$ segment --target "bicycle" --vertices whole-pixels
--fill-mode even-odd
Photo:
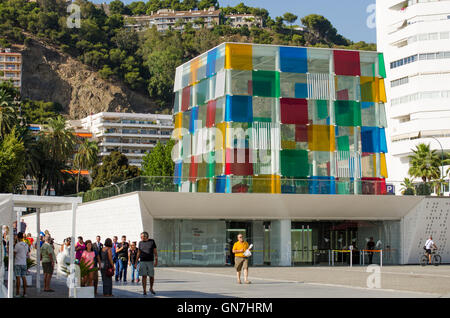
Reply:
[[[440,265],[441,261],[441,257],[440,255],[436,253],[436,249],[432,249],[431,253],[432,255],[431,260],[431,264],[435,266],[436,266]],[[419,262],[421,266],[426,266],[429,262],[429,257],[426,252],[424,254],[419,257]]]

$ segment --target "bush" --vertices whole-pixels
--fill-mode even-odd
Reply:
[[[421,195],[426,196],[431,195],[432,192],[432,188],[430,184],[426,183],[420,183],[420,184],[416,186],[416,191],[417,195]]]

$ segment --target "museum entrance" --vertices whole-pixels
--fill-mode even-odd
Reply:
[[[226,265],[234,266],[234,255],[232,252],[233,245],[237,242],[237,235],[242,234],[244,238],[249,244],[249,245],[253,243],[252,234],[252,222],[234,221],[227,221],[226,224]],[[249,265],[253,264],[252,263],[252,258],[249,258]]]

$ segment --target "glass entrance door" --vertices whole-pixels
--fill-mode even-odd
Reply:
[[[226,225],[226,239],[227,243],[226,252],[226,265],[234,266],[234,253],[233,255],[232,250],[233,244],[237,242],[237,235],[241,233],[244,237],[244,240],[251,244],[252,242],[251,222],[240,222],[228,221]],[[250,256],[249,260],[250,264],[252,262],[252,258]]]
[[[292,261],[293,265],[299,265],[313,262],[312,236],[312,229],[307,225],[301,225],[301,228],[291,229],[291,241],[292,257]]]

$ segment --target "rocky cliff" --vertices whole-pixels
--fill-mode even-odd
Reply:
[[[103,80],[95,71],[77,60],[55,48],[39,41],[32,39],[21,52],[23,57],[22,96],[29,99],[59,102],[71,119],[79,119],[90,114],[104,111],[135,112],[147,113],[156,111],[158,107],[149,97],[137,92],[133,91],[120,82],[111,82]]]

